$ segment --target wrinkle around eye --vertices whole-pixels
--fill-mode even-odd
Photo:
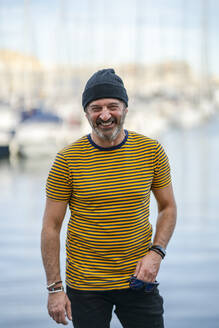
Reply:
[[[117,106],[113,106],[108,108],[110,109],[108,110],[118,110],[120,108]]]
[[[99,112],[103,109],[100,108],[91,108],[91,112]]]

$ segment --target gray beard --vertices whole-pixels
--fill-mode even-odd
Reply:
[[[122,125],[118,125],[120,126],[117,126],[111,135],[106,135],[96,127],[95,128],[93,127],[94,130],[98,136],[102,139],[106,141],[111,141],[115,140],[121,131],[122,129]]]
[[[106,135],[95,126],[93,124],[89,118],[88,116],[88,120],[92,128],[95,132],[102,140],[107,141],[114,141],[117,137],[121,131],[122,130],[125,119],[126,113],[124,112],[121,118],[120,122],[116,127],[112,134],[110,135]]]

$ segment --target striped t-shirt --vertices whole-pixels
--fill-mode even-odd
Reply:
[[[128,279],[134,272],[137,261],[146,254],[151,243],[152,229],[149,218],[150,189],[160,189],[170,184],[171,180],[168,159],[161,145],[156,141],[142,135],[125,130],[126,135],[122,143],[110,148],[102,148],[93,142],[90,135],[85,136],[59,152],[50,171],[47,183],[47,197],[57,201],[68,201],[71,213],[67,231],[66,246],[67,257],[66,266],[66,284],[70,287],[81,290],[104,290],[128,288]]]

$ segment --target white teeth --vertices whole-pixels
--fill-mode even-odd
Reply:
[[[107,126],[112,124],[112,122],[108,122],[108,123],[101,122],[102,125]]]

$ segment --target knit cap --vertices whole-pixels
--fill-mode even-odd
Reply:
[[[114,69],[110,68],[111,69],[103,69],[98,71],[92,75],[86,84],[84,91],[82,95],[82,103],[84,110],[88,104],[92,101],[103,98],[114,98],[122,100],[128,107],[128,98],[127,93],[122,80],[117,74],[116,76]]]

